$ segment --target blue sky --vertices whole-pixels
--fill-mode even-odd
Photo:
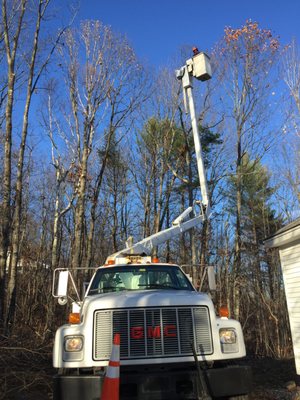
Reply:
[[[246,19],[251,19],[258,22],[262,28],[271,29],[274,34],[280,36],[282,42],[286,43],[295,37],[299,40],[300,34],[300,0],[226,0],[137,0],[82,0],[77,20],[86,19],[99,19],[104,23],[112,26],[113,30],[127,35],[129,41],[141,59],[152,65],[159,66],[166,66],[169,60],[175,56],[181,46],[189,44],[198,46],[200,50],[204,50],[209,53],[214,44],[222,37],[225,26],[239,27],[244,24]]]
[[[300,44],[300,0],[193,0],[81,0],[82,2],[77,20],[86,19],[99,19],[105,24],[111,25],[113,30],[127,35],[129,41],[140,59],[156,67],[168,67],[174,58],[179,56],[179,49],[184,45],[196,45],[200,51],[206,51],[209,55],[216,42],[223,36],[226,25],[235,28],[241,27],[247,19],[258,22],[261,28],[268,29],[285,45],[295,37]],[[270,164],[277,149],[276,145],[271,151],[266,162]],[[277,170],[278,165],[272,168]]]

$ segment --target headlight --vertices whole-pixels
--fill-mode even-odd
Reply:
[[[67,352],[78,352],[82,350],[83,346],[83,337],[81,336],[66,336],[65,339],[64,345],[66,353]]]
[[[236,333],[234,329],[220,329],[219,333],[220,337],[220,342],[223,344],[235,344],[236,342]]]
[[[238,344],[237,335],[235,329],[231,328],[224,328],[219,330],[220,344],[221,342],[221,349],[223,353],[234,353],[238,352],[238,348],[239,348]]]

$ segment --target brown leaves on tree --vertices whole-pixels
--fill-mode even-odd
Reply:
[[[269,50],[273,52],[277,51],[279,47],[279,39],[275,38],[270,30],[266,29],[261,29],[257,22],[252,22],[251,20],[247,20],[244,26],[240,27],[242,28],[235,29],[231,27],[226,27],[224,31],[225,33],[224,39],[227,45],[232,45],[236,50],[238,46],[237,42],[242,41],[246,48],[250,51],[265,51]]]

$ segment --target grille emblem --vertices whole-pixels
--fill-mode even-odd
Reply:
[[[136,327],[132,327],[131,330],[130,335],[131,339],[140,339],[144,338],[144,329],[141,325]],[[146,331],[147,333],[147,337],[150,338],[160,338],[161,336],[161,328],[158,324],[158,326],[151,327],[153,326],[148,327]],[[177,337],[176,329],[176,325],[165,325],[163,331],[163,336],[166,337]]]

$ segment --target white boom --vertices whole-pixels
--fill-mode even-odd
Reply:
[[[149,255],[154,247],[165,242],[186,231],[198,225],[205,219],[205,215],[203,210],[201,207],[197,215],[195,212],[195,206],[193,207],[189,207],[178,217],[174,221],[171,227],[145,238],[133,245],[127,247],[112,255],[108,257],[106,263],[109,260],[113,260],[119,256],[124,255],[144,254]],[[190,218],[189,216],[192,211],[195,215]],[[188,218],[186,221],[186,216]]]
[[[189,207],[178,217],[174,221],[171,227],[147,237],[133,245],[129,245],[124,249],[108,257],[106,262],[113,260],[119,256],[124,255],[144,254],[148,255],[154,247],[165,242],[186,231],[200,224],[209,214],[209,200],[207,182],[206,178],[201,145],[198,128],[192,91],[192,82],[193,76],[202,81],[207,80],[211,78],[211,69],[208,56],[203,53],[196,51],[193,58],[186,61],[186,65],[176,72],[177,78],[182,81],[185,108],[187,113],[186,96],[188,99],[188,108],[190,113],[197,164],[202,201],[197,201],[193,207]],[[199,210],[197,213],[195,207],[198,204]]]

